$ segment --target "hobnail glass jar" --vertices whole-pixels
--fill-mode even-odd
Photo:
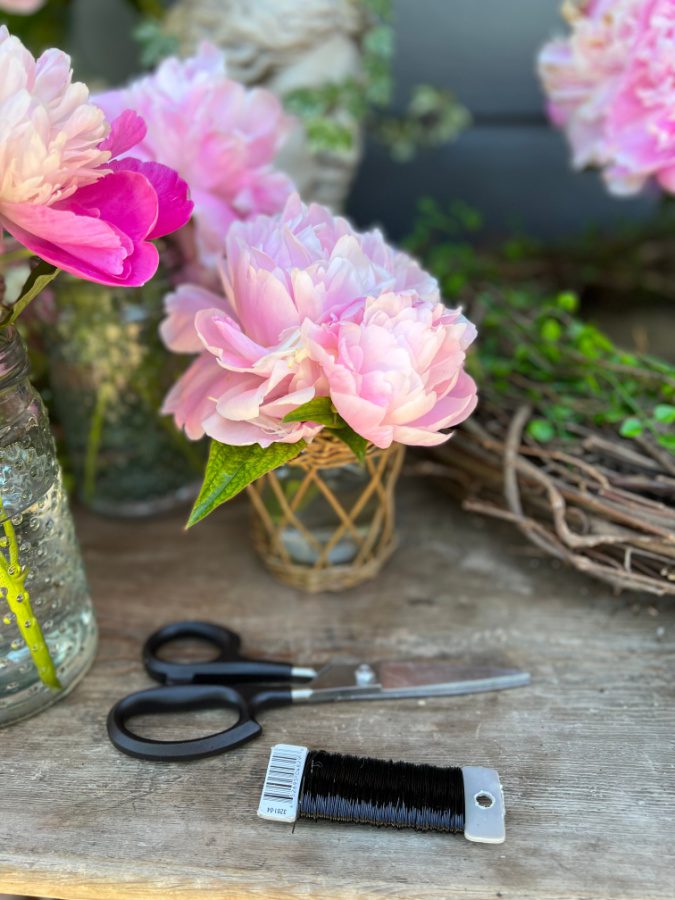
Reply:
[[[195,498],[204,466],[204,448],[187,440],[166,416],[159,414],[163,399],[185,366],[182,358],[166,351],[157,331],[163,314],[163,298],[171,286],[161,271],[150,283],[137,289],[107,287],[60,275],[55,292],[54,322],[50,327],[49,354],[49,375],[55,414],[62,428],[69,462],[75,476],[79,498],[86,506],[105,515],[135,517],[161,513]]]
[[[46,411],[30,382],[25,348],[15,329],[0,328],[0,726],[34,714],[66,694],[86,672],[96,652],[97,631],[86,580]],[[39,666],[47,681],[58,679],[61,688],[49,687],[40,677]]]

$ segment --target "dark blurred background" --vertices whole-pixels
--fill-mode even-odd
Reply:
[[[562,136],[548,126],[535,73],[535,53],[544,40],[565,30],[559,14],[559,0],[395,0],[396,37],[394,110],[402,113],[415,83],[427,83],[451,89],[472,114],[474,124],[453,143],[431,150],[420,150],[410,163],[394,163],[387,149],[370,139],[348,203],[348,211],[360,226],[380,222],[393,240],[410,233],[419,196],[432,195],[443,205],[461,198],[484,214],[486,236],[495,236],[519,230],[543,238],[577,232],[592,223],[606,227],[650,214],[656,199],[647,195],[630,200],[611,198],[596,173],[579,174],[570,170],[568,151]],[[97,75],[115,83],[138,69],[137,48],[129,34],[136,19],[124,0],[77,0],[73,39],[78,72],[87,78]]]

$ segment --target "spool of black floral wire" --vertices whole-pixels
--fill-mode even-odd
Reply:
[[[427,832],[463,833],[468,840],[485,843],[502,843],[505,839],[503,794],[497,770],[480,767],[440,767],[359,757],[308,749],[302,746],[279,744],[272,748],[258,811],[260,818],[281,822],[294,822],[300,818],[392,827]]]

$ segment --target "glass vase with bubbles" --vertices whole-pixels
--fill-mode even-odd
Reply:
[[[69,691],[85,673],[94,658],[97,631],[86,580],[46,411],[30,380],[25,346],[14,327],[1,327],[0,332],[0,726],[37,713]]]

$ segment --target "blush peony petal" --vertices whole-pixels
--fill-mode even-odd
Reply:
[[[204,354],[195,360],[174,386],[165,399],[162,409],[163,414],[172,414],[178,427],[184,430],[187,436],[194,441],[203,437],[205,432],[204,423],[214,412],[216,407],[216,398],[227,389],[227,376],[219,366],[214,358],[208,354]]]
[[[195,317],[198,312],[208,309],[229,312],[229,306],[223,297],[198,285],[185,284],[177,287],[176,291],[167,295],[164,302],[167,316],[160,326],[160,334],[167,347],[178,353],[198,353],[204,348],[195,327]]]
[[[46,0],[1,0],[0,7],[9,12],[24,15],[29,15],[39,10],[45,4]]]
[[[240,273],[237,284],[233,289],[236,305],[236,312],[245,333],[258,343],[268,346],[276,344],[285,330],[300,325],[300,317],[292,298],[283,283],[274,275],[264,270],[257,270],[249,266],[245,271]]]
[[[251,371],[255,365],[266,353],[265,347],[252,341],[228,315],[224,315],[217,309],[199,309],[193,318],[193,325],[199,341],[199,350],[204,348],[214,355],[222,366],[233,371]]]
[[[227,77],[224,53],[205,43],[193,57],[183,60],[174,57],[164,60],[153,74],[137,79],[127,87],[99,95],[95,100],[111,119],[128,109],[134,109],[147,123],[147,135],[130,153],[145,161],[162,162],[174,168],[190,185],[194,202],[194,221],[198,248],[205,266],[213,269],[230,223],[261,213],[274,213],[280,209],[294,188],[287,176],[274,171],[272,165],[288,131],[289,122],[277,97],[265,89],[249,89]]]

